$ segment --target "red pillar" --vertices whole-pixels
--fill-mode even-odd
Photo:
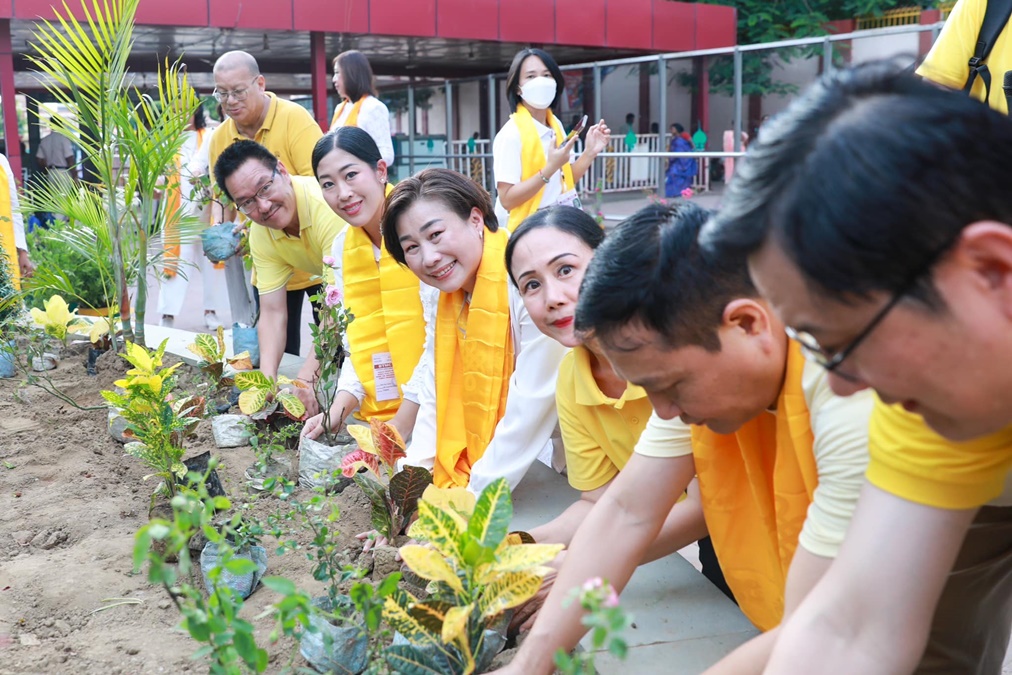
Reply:
[[[930,25],[941,21],[941,11],[937,9],[929,9],[922,11],[919,21],[919,25]],[[930,49],[933,43],[933,37],[931,31],[926,31],[919,34],[919,51],[918,56],[925,56]]]
[[[310,33],[311,47],[311,86],[313,101],[313,114],[324,133],[329,130],[327,98],[329,83],[325,45],[324,33],[314,31]]]
[[[10,20],[0,20],[0,103],[2,107],[6,145],[6,154],[15,178],[20,182],[22,174],[22,161],[20,151],[18,120],[16,107],[13,60],[13,51],[10,24]]]

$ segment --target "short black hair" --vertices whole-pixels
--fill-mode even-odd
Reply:
[[[322,159],[332,151],[336,149],[342,150],[356,157],[375,170],[381,158],[379,149],[371,135],[359,128],[346,126],[338,128],[322,136],[315,146],[311,158],[312,167],[314,175],[318,178],[318,166]]]
[[[1012,225],[1012,121],[962,93],[940,88],[911,74],[896,61],[884,61],[836,71],[822,79],[784,111],[768,121],[736,170],[717,217],[701,237],[707,249],[753,253],[771,238],[799,268],[815,290],[837,301],[852,302],[877,292],[898,293],[922,267],[955,242],[964,227],[979,220],[993,220]],[[944,307],[927,274],[910,294],[932,309]]]
[[[728,303],[737,298],[756,298],[758,294],[749,277],[746,260],[742,255],[705,255],[698,245],[698,233],[712,213],[690,202],[669,206],[655,204],[645,207],[620,224],[607,236],[591,261],[581,286],[575,318],[575,330],[593,335],[609,347],[620,348],[613,339],[617,331],[630,324],[637,324],[659,333],[671,349],[694,345],[716,353],[721,347],[717,331],[723,323],[723,313]]]
[[[230,201],[234,201],[226,186],[226,180],[230,177],[243,165],[250,160],[255,160],[260,162],[271,171],[275,170],[278,164],[278,158],[264,146],[252,140],[244,139],[235,142],[228,146],[217,159],[214,168],[214,174],[217,186],[223,195]]]
[[[206,116],[203,102],[199,102],[193,113],[193,125],[196,130],[202,130],[206,128]]]
[[[409,207],[419,200],[432,200],[441,202],[462,219],[470,218],[472,208],[478,208],[482,214],[486,228],[491,232],[497,231],[498,225],[490,195],[485,189],[470,179],[457,172],[442,168],[430,168],[421,171],[415,175],[399,182],[387,198],[381,228],[385,246],[393,258],[402,265],[407,262],[396,228],[400,218]]]
[[[677,122],[672,124],[672,126],[678,134],[680,134],[684,132],[684,126]]]
[[[511,111],[515,110],[520,102],[520,86],[521,70],[524,60],[530,56],[536,56],[544,63],[557,85],[556,95],[549,107],[555,110],[565,90],[565,82],[561,71],[558,65],[551,55],[539,48],[525,48],[516,54],[513,60],[506,79],[506,93]]]
[[[367,57],[357,50],[348,50],[338,55],[333,62],[334,68],[340,71],[344,90],[349,100],[356,103],[365,94],[376,96],[375,78]]]
[[[626,116],[626,123],[630,124],[634,122],[635,118],[635,113],[629,112]]]
[[[553,228],[571,235],[581,240],[592,250],[597,248],[605,238],[604,231],[594,218],[581,209],[564,205],[557,205],[539,210],[522,221],[510,237],[505,250],[505,263],[511,280],[516,287],[517,283],[513,271],[513,256],[516,245],[531,231],[546,227]]]

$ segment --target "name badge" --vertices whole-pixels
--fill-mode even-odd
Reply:
[[[392,361],[392,355],[388,352],[372,354],[376,398],[377,401],[382,401],[395,400],[400,398],[400,393]]]
[[[578,195],[577,191],[574,189],[566,192],[561,195],[555,205],[560,205],[571,206],[577,208],[582,208],[582,203]]]

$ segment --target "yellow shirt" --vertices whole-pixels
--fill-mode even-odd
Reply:
[[[628,385],[619,399],[613,399],[602,393],[591,372],[590,353],[583,347],[577,347],[568,353],[561,362],[556,391],[556,400],[560,426],[565,447],[569,482],[577,490],[590,491],[601,487],[613,479],[626,464],[652,412],[652,408],[644,390],[636,385]]]
[[[323,256],[330,254],[334,239],[347,226],[326,203],[316,179],[300,176],[290,176],[295,193],[300,227],[300,237],[292,237],[279,230],[265,227],[255,223],[251,224],[249,243],[256,277],[254,282],[261,294],[268,294],[284,287],[296,270],[303,271],[314,285],[322,275],[326,283],[333,283],[332,270],[322,264]]]
[[[322,135],[319,125],[307,110],[294,102],[279,99],[272,92],[265,92],[271,98],[265,120],[253,139],[271,151],[284,165],[292,175],[313,177],[311,158],[313,149]],[[209,149],[209,163],[212,172],[218,158],[225,149],[237,140],[249,139],[240,133],[234,121],[229,118],[224,121],[211,137]],[[303,289],[316,284],[307,274],[298,269],[287,284],[289,290]],[[254,282],[259,289],[261,284]]]
[[[975,46],[985,14],[987,0],[959,0],[950,13],[938,38],[923,62],[916,71],[923,77],[951,88],[961,90],[965,85],[969,75],[968,61],[973,55]],[[987,102],[995,110],[1007,114],[1007,103],[1002,86],[1004,73],[1012,68],[1012,32],[1007,25],[996,40],[986,61],[991,77],[990,94]],[[985,85],[978,75],[971,89],[972,96],[979,100],[984,100]]]
[[[907,500],[938,508],[953,509],[967,509],[981,506],[1007,495],[1005,486],[1012,463],[1012,425],[992,435],[964,442],[950,441],[931,430],[919,415],[906,412],[901,406],[889,406],[877,399],[869,426],[869,455],[868,480],[878,488]],[[1006,498],[999,501],[1005,505],[1009,502]]]

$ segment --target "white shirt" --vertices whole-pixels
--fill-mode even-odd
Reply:
[[[17,185],[10,165],[5,155],[0,154],[0,166],[5,173],[8,184],[15,243],[15,248],[26,251],[28,250],[24,226],[23,217],[20,211],[19,200],[17,192]],[[17,266],[18,260],[14,260],[10,263]]]
[[[802,374],[802,387],[809,413],[814,442],[813,447],[818,476],[818,482],[798,542],[809,552],[822,557],[835,558],[855,509],[868,461],[868,425],[875,398],[869,389],[847,397],[838,397],[831,391],[825,369],[806,361]],[[664,420],[653,413],[635,448],[635,453],[655,457],[678,457],[692,454],[691,428],[678,419]]]
[[[510,379],[505,412],[498,424],[482,458],[471,467],[469,490],[478,494],[489,484],[500,477],[507,479],[512,490],[517,486],[533,463],[540,457],[550,461],[553,449],[552,436],[558,421],[555,396],[559,366],[568,349],[540,332],[528,315],[517,289],[509,283],[510,318],[515,360],[514,371]],[[435,292],[426,317],[426,351],[422,358],[427,361],[427,377],[419,394],[419,411],[405,463],[433,468],[437,441],[436,422],[434,354],[436,311],[438,307],[438,289],[430,289]]]
[[[387,106],[375,96],[370,95],[365,98],[360,107],[356,126],[369,134],[377,144],[381,157],[388,167],[393,166],[394,156],[390,127],[390,116]],[[330,131],[343,126],[351,112],[354,104],[348,103],[340,116],[332,126]]]
[[[65,169],[69,168],[67,158],[70,157],[73,161],[74,151],[74,147],[70,140],[61,134],[52,132],[40,140],[36,155],[37,159],[45,160],[48,168],[54,168]]]
[[[493,172],[496,183],[505,183],[516,185],[522,181],[522,147],[520,131],[511,117],[503,126],[495,137],[493,144]],[[563,192],[563,175],[561,169],[551,176],[543,191],[539,208],[546,208],[557,203]],[[550,150],[556,147],[555,131],[534,119],[533,121],[542,142],[546,159]],[[508,222],[508,213],[497,196],[495,212],[500,224],[505,227]]]
[[[432,361],[424,358],[430,336],[427,329],[425,336],[426,343],[423,348],[423,355],[408,381],[400,386],[404,399],[415,403],[419,402],[419,389],[424,387],[427,380],[432,378]],[[337,391],[345,391],[353,395],[361,406],[366,392],[351,358],[347,358],[341,370],[337,385]],[[331,256],[335,259],[334,274],[334,283],[344,295],[343,274],[343,255],[346,235],[351,226],[341,231],[333,241]],[[435,303],[438,298],[438,290],[420,282],[420,294],[424,317],[435,316]],[[381,255],[381,250],[373,244],[373,255],[378,265]],[[346,331],[343,339],[345,352],[351,354]],[[354,313],[354,308],[349,307],[350,312]]]

